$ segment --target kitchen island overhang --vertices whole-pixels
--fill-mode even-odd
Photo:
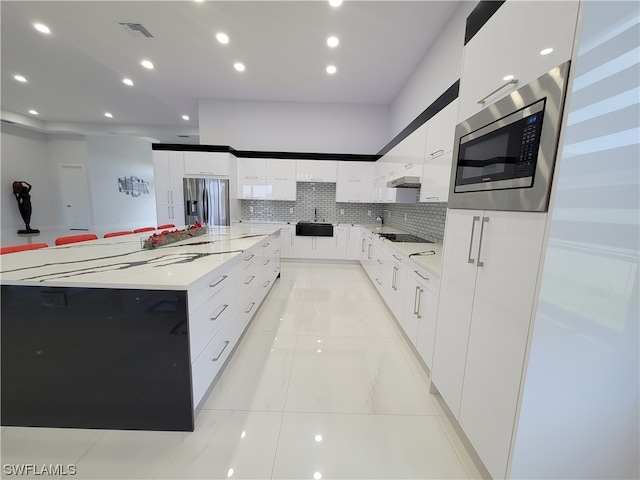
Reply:
[[[193,431],[196,408],[204,399],[268,290],[279,274],[279,231],[238,227],[213,227],[204,235],[176,244],[149,251],[140,250],[140,236],[122,237],[5,256],[2,260],[1,326],[2,330],[2,425],[85,428]],[[239,285],[245,285],[241,295],[236,295]],[[216,302],[226,305],[221,313]]]

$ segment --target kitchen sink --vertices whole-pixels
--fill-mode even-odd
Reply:
[[[333,237],[333,224],[329,223],[309,222],[298,222],[296,225],[296,236],[316,236]]]

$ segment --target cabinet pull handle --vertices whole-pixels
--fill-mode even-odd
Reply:
[[[428,277],[426,277],[421,274],[418,270],[414,270],[414,271],[417,275],[423,279],[428,282],[431,279]]]
[[[270,259],[267,259],[267,261],[266,259],[264,263],[263,261],[263,266],[266,266],[269,262],[270,264]]]
[[[274,256],[275,255],[279,254],[280,251],[279,250],[275,250],[274,252]]]
[[[174,208],[176,207],[172,206],[171,207],[171,219],[174,220],[175,218],[175,212]]]
[[[258,179],[258,177],[256,176],[245,176],[246,179]]]
[[[381,265],[384,263],[379,259],[377,259],[377,262]]]
[[[230,341],[225,341],[223,347],[216,357],[215,356],[212,360],[213,362],[218,361],[222,354],[230,343]]]
[[[349,179],[349,182],[360,182],[363,180],[357,179]]]
[[[425,200],[436,199],[436,200],[440,198],[437,196],[428,196],[430,197],[425,197]]]
[[[210,284],[209,287],[212,288],[216,286],[229,277],[226,275],[222,275],[219,280],[218,280],[214,283]]]
[[[419,319],[423,318],[421,316],[420,307],[421,309],[421,297],[424,290],[422,288],[418,287],[418,301],[417,314],[417,318]]]
[[[214,175],[214,172],[204,172],[202,171],[198,173],[208,175]]]
[[[397,267],[394,266],[393,268],[392,281],[392,288],[394,291],[397,290],[396,285],[396,281]]]
[[[271,244],[269,243],[265,243],[267,244],[263,244],[263,248],[265,248],[269,246]]]
[[[217,320],[222,313],[227,309],[229,305],[228,304],[224,304],[218,313],[214,316],[209,319],[212,321],[213,321]]]
[[[377,278],[375,279],[377,283],[381,286],[382,286],[382,282]]]
[[[440,149],[438,150],[431,153],[430,152],[430,156],[432,156],[433,157],[442,153],[444,153],[444,150],[442,149]]]
[[[252,259],[252,258],[256,255],[252,254],[247,257],[245,257],[245,261],[248,261]]]
[[[371,259],[371,246],[373,245],[369,244],[368,247],[367,257],[370,261]]]
[[[255,280],[255,276],[250,276],[244,283],[247,285],[253,281],[254,278]]]
[[[255,306],[255,302],[252,302],[249,307],[244,313],[250,313],[250,312],[253,308]]]
[[[484,227],[485,223],[489,223],[489,217],[483,217],[482,220],[480,236],[478,252],[478,257],[477,266],[479,267],[483,267],[485,263],[480,260],[480,257],[482,246]]]
[[[405,164],[404,167],[406,169],[407,169],[413,166],[413,163],[407,163],[409,164]]]
[[[472,249],[473,245],[473,240],[475,225],[476,222],[480,220],[480,216],[474,216],[472,220],[472,226],[470,240],[469,246],[468,263],[473,264],[475,263],[475,260],[471,258]]]
[[[278,180],[287,180],[287,178],[285,177],[276,177],[273,179]]]
[[[517,84],[519,80],[514,78],[515,79],[510,80],[496,89],[491,92],[477,102],[479,104],[484,104],[488,98],[509,85],[513,84]]]
[[[401,261],[403,259],[399,257],[394,254],[391,256],[397,260]]]
[[[418,301],[418,294],[420,287],[418,286],[417,285],[415,290],[414,297],[414,312],[413,310],[414,315],[418,315],[418,312],[419,306],[417,305]]]
[[[173,194],[173,190],[170,191],[171,195],[171,203],[174,203]]]
[[[361,252],[364,253],[365,249],[365,239],[362,239],[362,245]]]
[[[171,218],[171,208],[172,207],[168,206],[167,205],[168,213],[169,218]]]
[[[170,198],[170,192],[171,191],[167,190],[167,203],[171,203]]]
[[[278,273],[277,272],[279,271],[279,267],[277,265],[274,269],[274,272]]]
[[[267,285],[269,285],[271,281],[269,279],[263,286],[265,288],[269,286]]]

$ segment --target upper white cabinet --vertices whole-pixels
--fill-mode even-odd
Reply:
[[[427,123],[427,131],[425,151],[425,160],[428,161],[453,150],[454,144],[455,129],[457,122],[458,100],[456,99],[431,118]]]
[[[185,174],[192,175],[229,176],[229,160],[230,154],[225,152],[204,152],[184,151],[184,162]]]
[[[270,180],[287,181],[296,181],[296,160],[278,159],[266,159],[266,178]]]
[[[481,110],[571,58],[578,12],[579,1],[556,1],[550,2],[506,1],[467,44],[464,49],[464,57],[459,97],[458,123],[466,119]],[[553,48],[552,52],[545,55],[540,54],[543,50]],[[508,76],[514,76],[511,81]]]
[[[265,180],[267,177],[267,159],[251,158],[237,158],[237,173],[238,179],[252,179],[256,180],[260,179]]]
[[[339,161],[337,167],[336,202],[367,203],[371,202],[373,174],[374,168],[374,162],[348,161]]]
[[[354,161],[340,161],[337,165],[337,182],[350,182],[354,183],[365,182],[370,182],[373,180],[374,162]]]
[[[300,182],[331,182],[335,183],[337,180],[337,161],[327,160],[296,160],[296,180]]]
[[[424,163],[420,193],[420,202],[447,202],[449,194],[453,151],[449,152],[426,161]]]
[[[502,211],[448,210],[432,376],[432,380],[456,418],[493,478],[505,478],[524,364],[538,271],[544,239],[546,214]]]
[[[184,157],[182,151],[166,151],[154,150],[153,154],[156,200],[156,209],[158,225],[172,223],[178,225],[185,225],[183,183],[184,173]]]

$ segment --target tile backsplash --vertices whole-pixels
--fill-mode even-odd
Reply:
[[[297,201],[240,200],[243,221],[280,221],[284,222],[313,221],[336,223],[374,224],[377,217],[383,218],[383,224],[437,242],[443,242],[447,203],[384,204],[344,203],[336,203],[336,183],[297,182]]]

